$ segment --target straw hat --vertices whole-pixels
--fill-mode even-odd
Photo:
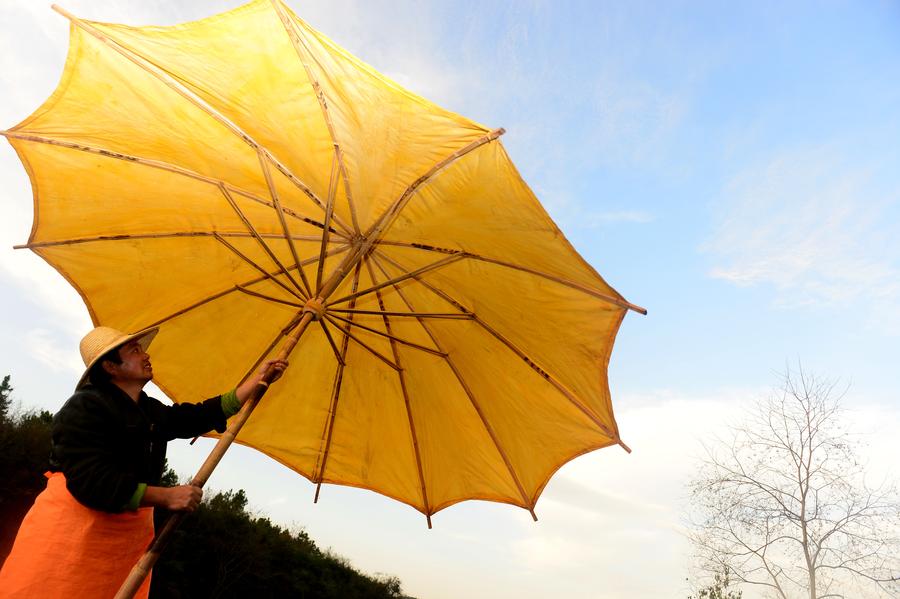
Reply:
[[[145,352],[158,332],[158,326],[133,334],[128,334],[110,327],[101,326],[93,329],[80,341],[80,353],[86,368],[76,388],[80,387],[88,381],[88,373],[98,360],[108,352],[121,346],[133,340],[137,339]]]

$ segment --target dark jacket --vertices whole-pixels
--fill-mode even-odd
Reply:
[[[111,512],[122,511],[140,484],[158,485],[164,468],[167,441],[177,438],[188,438],[214,430],[221,433],[225,430],[226,420],[221,407],[221,395],[197,404],[165,405],[142,392],[137,403],[115,385],[110,384],[99,387],[88,384],[78,389],[54,417],[52,427],[50,470],[64,473],[68,490],[81,503],[90,508]]]

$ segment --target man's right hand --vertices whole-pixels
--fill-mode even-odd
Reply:
[[[181,485],[173,487],[162,487],[148,486],[145,491],[141,504],[164,508],[173,511],[179,511],[192,512],[196,510],[202,498],[203,491],[200,487],[189,485]]]

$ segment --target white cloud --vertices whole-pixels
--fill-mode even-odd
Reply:
[[[552,218],[562,226],[563,230],[588,229],[599,229],[613,225],[640,225],[652,222],[656,218],[654,214],[643,210],[597,208],[594,204],[581,201],[570,192],[566,190],[565,186],[550,188],[536,184],[533,189],[544,207]]]
[[[594,228],[609,224],[620,223],[630,223],[639,224],[651,222],[654,216],[645,211],[627,210],[621,210],[619,211],[609,211],[588,213],[583,215],[582,226],[590,228]]]
[[[775,288],[777,304],[790,307],[812,304],[885,310],[900,320],[900,240],[893,229],[890,212],[900,206],[900,189],[879,185],[878,171],[872,167],[855,164],[835,147],[823,146],[782,153],[772,158],[765,164],[748,169],[732,179],[724,191],[716,230],[704,249],[712,253],[715,264],[709,275],[742,286],[768,284]]]
[[[634,451],[629,455],[615,446],[573,461],[554,476],[537,505],[538,524],[519,528],[520,537],[510,542],[508,550],[523,567],[523,575],[534,575],[537,581],[551,572],[556,580],[566,580],[557,596],[603,598],[674,596],[690,572],[690,546],[682,524],[688,503],[686,486],[703,455],[702,442],[716,436],[727,437],[728,427],[742,422],[753,400],[771,393],[769,388],[725,389],[695,397],[668,389],[617,398],[617,416],[624,438]],[[900,449],[895,432],[900,413],[897,408],[859,403],[851,392],[845,399],[847,429],[861,434],[869,442],[863,457],[874,480],[899,473],[891,459]],[[743,595],[749,599],[758,597],[751,588]]]
[[[561,570],[577,569],[583,566],[582,561],[585,555],[581,544],[570,537],[564,536],[553,536],[551,537],[532,537],[526,538],[514,544],[513,552],[516,559],[529,569],[550,572],[557,572]]]
[[[72,351],[70,339],[60,339],[47,329],[33,329],[27,333],[24,342],[25,347],[31,356],[54,371],[79,376],[84,370],[84,365],[76,353]]]
[[[618,73],[603,74],[595,83],[595,112],[587,115],[586,122],[591,131],[589,139],[596,160],[606,163],[660,163],[670,148],[670,141],[686,115],[690,102],[690,93],[685,90],[666,90],[655,87],[644,81],[634,79]]]
[[[524,528],[522,536],[510,545],[510,550],[535,576],[552,571],[568,581],[560,596],[589,597],[661,596],[681,587],[688,565],[684,557],[688,552],[687,542],[681,533],[679,523],[684,503],[684,485],[695,466],[691,456],[700,454],[699,438],[709,435],[739,414],[741,403],[757,395],[757,390],[725,390],[700,398],[691,398],[674,391],[658,390],[639,396],[624,396],[617,399],[617,417],[625,440],[634,450],[630,455],[616,446],[566,464],[551,480],[536,509],[540,520],[536,526]]]

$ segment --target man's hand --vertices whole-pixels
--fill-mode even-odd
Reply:
[[[181,485],[173,487],[163,487],[147,486],[140,505],[148,505],[167,509],[171,511],[177,511],[192,512],[196,510],[202,498],[203,491],[200,487],[189,485]]]
[[[273,383],[279,379],[289,364],[286,360],[269,360],[264,363],[253,377],[249,377],[244,383],[237,387],[236,391],[236,395],[242,406],[246,402],[255,388],[262,383],[263,377],[268,370],[271,369],[271,378],[270,383]]]
[[[288,367],[289,363],[283,360],[269,360],[264,363],[257,372],[257,380],[261,380],[266,371],[270,368],[273,370],[273,375],[270,382],[275,382],[281,377],[285,369]]]
[[[189,485],[181,485],[179,486],[167,488],[167,503],[166,508],[172,511],[184,511],[191,512],[195,511],[201,501],[203,492],[200,487]]]

